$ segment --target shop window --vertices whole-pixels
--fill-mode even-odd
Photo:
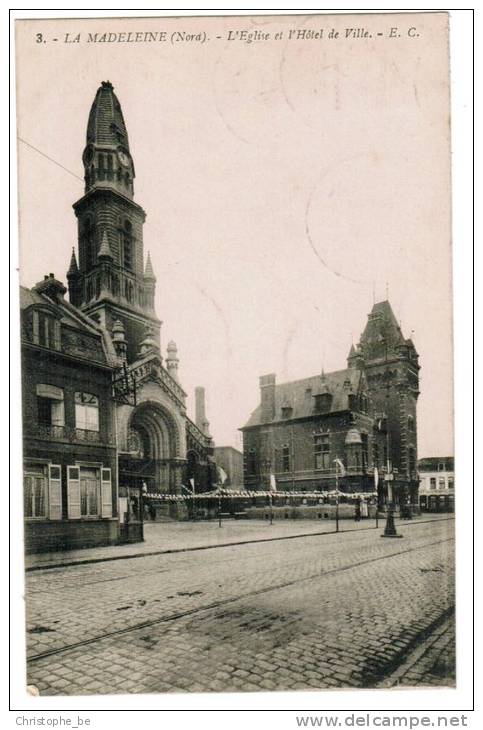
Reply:
[[[329,438],[328,434],[316,434],[314,437],[314,465],[315,469],[328,469],[330,464],[330,451]]]
[[[39,426],[47,427],[58,426],[62,427],[65,423],[64,418],[64,394],[62,389],[48,384],[37,384],[36,388],[37,402],[37,418]]]
[[[97,396],[92,394],[80,392],[75,392],[75,420],[77,429],[92,431],[99,431],[99,401]]]

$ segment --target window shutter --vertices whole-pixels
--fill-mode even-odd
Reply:
[[[102,495],[101,512],[101,517],[112,517],[112,494],[111,471],[109,468],[101,469],[101,491]]]
[[[81,516],[80,489],[80,478],[79,467],[69,466],[67,467],[68,479],[68,519],[79,519]]]
[[[58,520],[62,519],[62,498],[61,475],[61,467],[58,465],[49,465],[49,518],[52,520]]]

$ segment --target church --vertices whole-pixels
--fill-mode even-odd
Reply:
[[[73,248],[67,275],[68,299],[65,286],[50,273],[32,289],[21,288],[23,386],[25,527],[27,550],[56,549],[117,542],[124,535],[129,539],[141,539],[134,526],[142,522],[140,494],[144,494],[152,515],[158,518],[183,517],[183,502],[157,499],[158,494],[179,495],[188,483],[198,492],[209,491],[216,476],[212,441],[205,412],[203,387],[196,390],[196,422],[187,417],[186,394],[179,380],[177,345],[171,340],[162,354],[161,322],[155,310],[156,278],[149,255],[145,256],[143,241],[144,210],[134,199],[135,168],[120,103],[109,80],[100,85],[90,111],[83,159],[85,192],[73,205],[78,227],[78,256]]]
[[[404,336],[388,300],[374,303],[358,345],[351,345],[346,368],[292,382],[277,384],[275,374],[260,376],[260,403],[243,428],[244,478],[245,488],[252,490],[269,488],[271,475],[275,477],[277,491],[333,493],[337,489],[343,494],[377,497],[380,508],[389,502],[401,507],[409,504],[418,510],[417,435],[417,401],[419,393],[419,359],[412,340]]]

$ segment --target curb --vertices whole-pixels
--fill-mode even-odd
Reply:
[[[372,529],[381,529],[374,526],[366,528],[354,528],[341,531],[338,534],[335,529],[330,531],[322,532],[300,533],[295,535],[291,535],[243,540],[212,545],[205,545],[180,548],[170,548],[161,550],[103,557],[82,559],[73,561],[31,566],[25,568],[25,572],[34,572],[42,570],[49,570],[72,566],[93,564],[113,561],[134,559],[159,555],[165,555],[214,549],[285,540],[296,539],[357,532],[367,532]],[[454,517],[431,520],[423,520],[414,522],[410,521],[404,521],[404,525],[411,526],[423,524],[444,522],[454,520]]]

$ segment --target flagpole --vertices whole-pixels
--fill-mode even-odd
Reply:
[[[336,487],[336,531],[338,534],[339,530],[339,494],[338,471],[338,462],[336,457],[335,463],[336,467],[335,471]]]

